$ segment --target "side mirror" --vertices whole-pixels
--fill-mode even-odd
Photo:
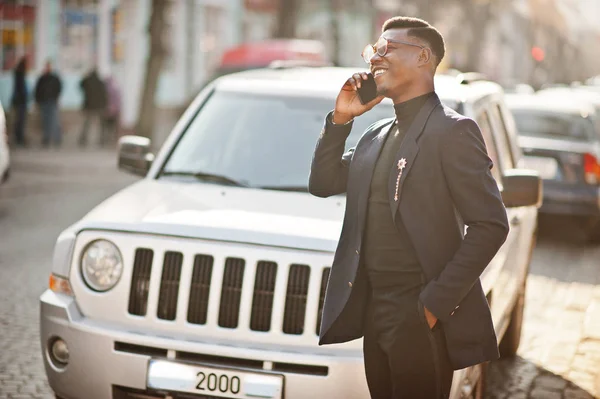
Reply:
[[[525,169],[512,169],[506,171],[503,177],[503,185],[502,198],[504,203],[507,208],[515,207],[532,206],[540,207],[543,200],[543,193],[542,180],[536,171]]]
[[[127,135],[120,138],[118,144],[118,168],[133,174],[141,176],[145,176],[150,168],[154,159],[154,155],[151,151],[151,139],[141,136]]]

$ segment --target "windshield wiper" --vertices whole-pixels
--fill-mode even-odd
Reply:
[[[246,182],[236,180],[232,178],[222,175],[210,173],[202,172],[178,171],[163,171],[160,176],[187,176],[192,177],[198,180],[218,183],[241,187],[250,187]]]
[[[258,188],[269,190],[285,191],[294,192],[308,192],[308,188],[306,185],[300,186],[301,185],[296,186],[290,185],[291,186],[282,185],[280,186],[262,186]]]

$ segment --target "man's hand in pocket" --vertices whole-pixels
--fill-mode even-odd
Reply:
[[[424,305],[423,307],[424,311],[427,323],[428,323],[430,329],[433,329],[436,324],[438,320]]]

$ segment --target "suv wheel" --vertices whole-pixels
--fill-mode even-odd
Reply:
[[[499,346],[499,350],[501,357],[514,357],[517,353],[518,348],[520,343],[523,320],[524,313],[525,293],[525,287],[523,287],[522,291],[519,295],[512,311],[509,325]]]

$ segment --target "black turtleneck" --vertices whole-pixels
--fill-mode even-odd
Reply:
[[[366,226],[363,244],[363,251],[365,262],[373,287],[394,285],[403,290],[409,290],[421,284],[421,268],[415,252],[401,218],[397,218],[395,225],[392,217],[389,201],[388,184],[390,173],[397,170],[393,165],[396,155],[405,136],[416,115],[432,93],[428,93],[402,103],[394,105],[397,121],[395,125],[390,131],[382,148],[375,166],[370,189]]]

